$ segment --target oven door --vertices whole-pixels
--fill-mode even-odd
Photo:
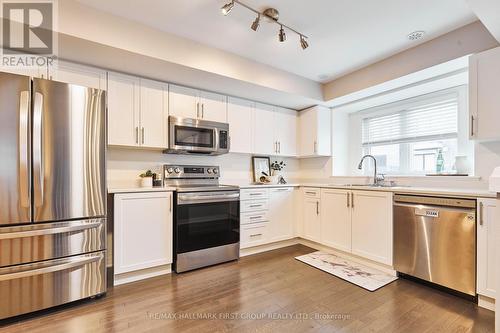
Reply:
[[[169,146],[169,150],[173,152],[191,152],[212,154],[217,151],[217,144],[218,140],[216,128],[207,124],[203,121],[192,119],[180,118],[172,117],[169,130],[170,135]]]
[[[239,191],[217,191],[213,192],[203,192],[181,193],[177,195],[176,215],[175,224],[175,244],[176,254],[190,252],[209,248],[238,243],[240,238],[239,231],[240,226],[239,219]]]

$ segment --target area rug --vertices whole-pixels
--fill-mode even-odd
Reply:
[[[396,280],[396,277],[381,271],[371,268],[350,260],[340,257],[336,255],[320,251],[296,257],[295,259],[342,279],[370,291],[374,291]]]

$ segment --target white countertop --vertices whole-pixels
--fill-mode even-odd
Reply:
[[[466,189],[444,188],[422,187],[404,186],[382,187],[358,186],[352,186],[329,184],[308,183],[304,183],[300,186],[307,187],[332,188],[343,189],[363,190],[370,191],[380,191],[407,194],[415,194],[430,195],[445,196],[468,197],[477,198],[475,197],[497,198],[497,193],[482,189]]]
[[[177,189],[174,187],[154,187],[150,188],[144,187],[109,187],[108,189],[108,193],[128,193],[149,192],[161,192],[170,191],[174,191]]]

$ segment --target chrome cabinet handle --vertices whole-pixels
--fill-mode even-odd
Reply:
[[[318,142],[314,141],[314,153],[317,153],[317,143]]]
[[[251,193],[248,195],[253,196],[261,195],[264,193]]]
[[[350,192],[347,192],[347,197],[346,195],[347,201],[347,207],[350,207]]]
[[[172,212],[172,206],[173,196],[174,195],[170,194],[169,201],[169,212]]]
[[[35,94],[33,106],[33,173],[34,203],[36,207],[42,206],[44,199],[44,172],[42,144],[43,138],[43,94],[36,92]]]
[[[319,201],[316,201],[316,212],[318,216],[319,214]]]
[[[143,126],[141,130],[142,131],[141,136],[142,134],[142,144],[146,143],[145,142],[145,134],[144,133],[145,131]]]
[[[484,222],[483,215],[484,215],[483,212],[484,205],[483,202],[480,202],[479,207],[479,213],[480,217],[479,221],[481,226],[482,226]]]
[[[204,119],[204,103],[202,103],[201,106],[201,118]]]
[[[250,237],[253,237],[262,236],[262,233],[257,233],[259,234],[251,234]]]
[[[316,192],[314,192],[306,191],[305,193],[307,194],[316,195]]]
[[[21,271],[8,274],[0,275],[0,281],[5,281],[17,279],[55,272],[76,267],[85,265],[90,263],[95,262],[103,258],[103,255],[96,255],[98,256],[86,257],[78,259],[71,259],[71,261],[51,266],[29,270]]]
[[[22,91],[20,95],[19,118],[19,172],[19,189],[21,205],[23,207],[30,207],[30,192],[28,180],[29,178],[29,151],[28,153],[29,139],[28,129],[29,123],[29,110],[30,96],[29,91]]]
[[[139,129],[137,126],[135,129],[135,140],[136,144],[139,144]]]
[[[281,143],[279,140],[278,145],[278,153],[281,153]]]
[[[354,193],[351,193],[351,207],[354,208]]]
[[[200,105],[199,101],[197,104],[196,102],[196,113],[197,111],[196,117],[199,118],[199,103]]]
[[[263,217],[261,216],[253,216],[249,217],[249,219],[258,219]]]
[[[250,205],[249,207],[251,208],[262,207],[262,204],[259,204],[255,205]]]
[[[474,123],[475,119],[474,115],[471,115],[471,119],[470,130],[471,130],[470,135],[472,137],[474,137]]]

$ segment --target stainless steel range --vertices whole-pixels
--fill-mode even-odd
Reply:
[[[238,186],[219,185],[220,168],[216,166],[164,165],[164,172],[165,185],[177,187],[174,199],[175,204],[174,211],[174,270],[178,273],[237,259],[239,258],[240,223],[239,218],[239,190]]]

